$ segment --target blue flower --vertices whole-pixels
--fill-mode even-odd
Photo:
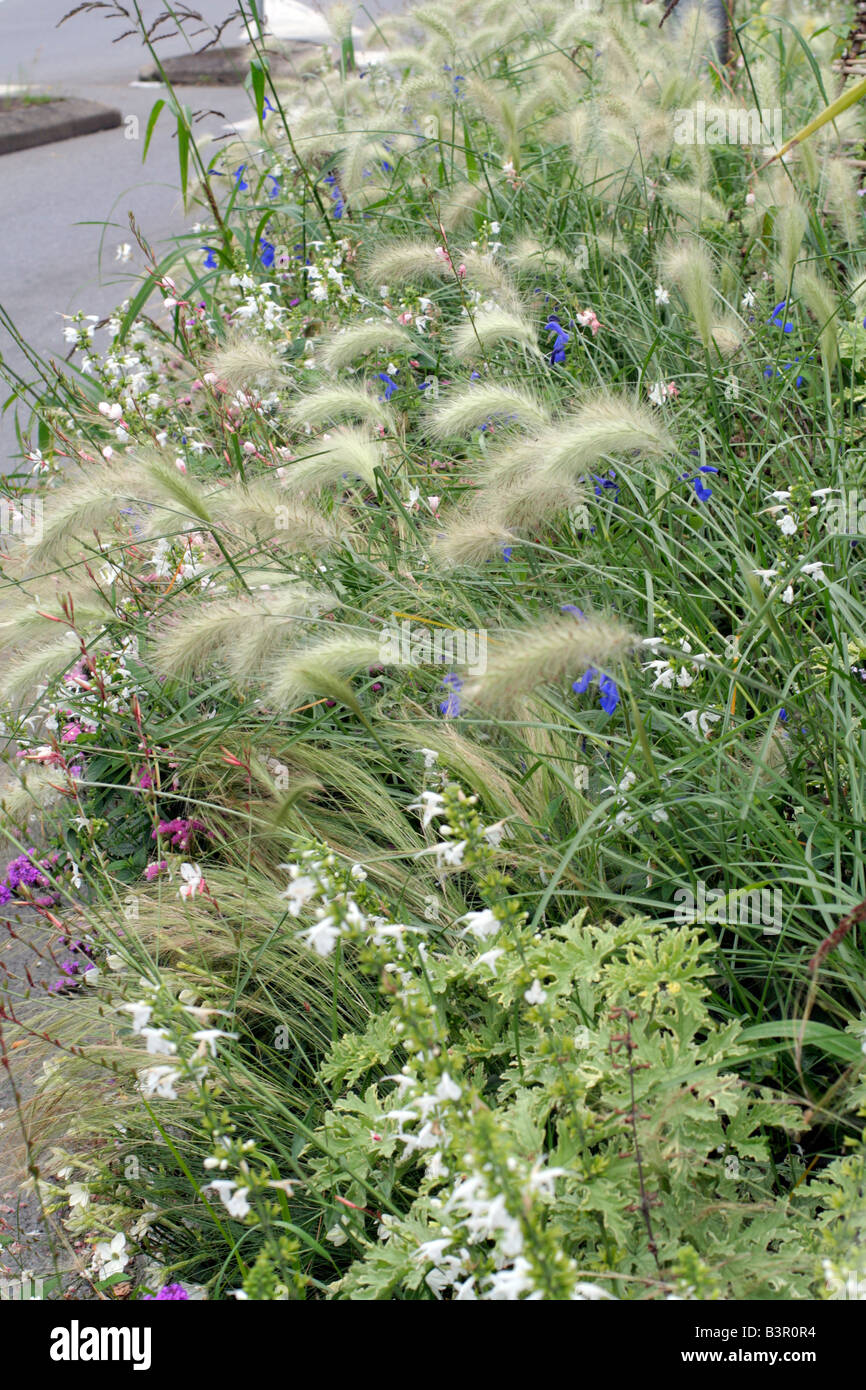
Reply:
[[[204,263],[204,268],[217,268],[218,264],[215,251],[214,249],[208,246],[202,246],[201,249],[207,253]]]
[[[770,317],[767,322],[783,329],[786,334],[793,332],[793,323],[784,321],[782,316],[787,306],[786,301],[784,300],[775,306]]]
[[[690,478],[687,472],[681,475],[682,480],[690,482],[697,496],[699,501],[703,502],[708,500],[712,495],[712,489],[705,485],[701,479],[700,474],[705,473],[719,473],[718,469],[712,466],[706,465],[701,465],[697,474]]]
[[[275,113],[275,109],[267,96],[263,96],[263,103],[261,115],[263,121],[268,113]]]
[[[448,717],[454,717],[460,714],[461,704],[458,693],[463,687],[464,681],[454,673],[450,673],[443,678],[442,685],[449,692],[444,700],[439,705],[439,710],[442,715]]]
[[[597,680],[600,698],[600,706],[606,714],[611,715],[617,707],[620,699],[618,689],[613,678],[604,673],[599,673],[595,667],[588,667],[583,676],[571,686],[575,694],[584,694],[593,681]]]
[[[274,199],[279,195],[281,187],[279,180],[272,174],[267,174],[266,179],[271,181],[273,186],[268,192],[270,198]]]
[[[260,255],[260,259],[264,268],[268,269],[274,265],[275,257],[275,248],[273,243],[262,237],[260,241],[261,250]]]
[[[503,547],[503,559],[505,563],[510,563],[512,558],[512,552],[513,548],[509,546]]]
[[[561,364],[565,362],[565,348],[570,340],[571,334],[563,328],[556,316],[551,316],[544,326],[544,331],[553,332],[556,336],[550,356],[551,365]]]
[[[243,177],[246,164],[242,164],[232,173],[236,183],[237,190],[241,192],[248,190],[249,185]]]
[[[620,488],[616,480],[616,474],[614,470],[610,470],[606,476],[591,475],[595,483],[595,495],[599,497],[603,496],[606,489],[611,489],[615,491],[614,501],[618,501],[620,492]]]
[[[585,613],[573,604],[566,604],[561,606],[560,611],[563,612],[568,612],[577,618],[583,620],[585,617]]]
[[[325,177],[324,181],[331,189],[334,203],[333,216],[336,221],[342,218],[345,208],[345,202],[337,184],[335,173]]]
[[[389,373],[384,372],[377,374],[377,378],[384,383],[384,400],[389,401],[397,389],[397,384]]]

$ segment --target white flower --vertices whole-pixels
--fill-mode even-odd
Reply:
[[[771,580],[777,576],[778,571],[774,569],[756,569],[751,572],[760,579],[769,588]]]
[[[338,1222],[325,1233],[326,1240],[338,1247],[347,1243],[348,1238],[344,1229]]]
[[[660,306],[667,305],[670,300],[669,291],[660,284],[658,284],[655,289],[655,303]]]
[[[547,999],[547,993],[542,987],[537,977],[533,982],[529,990],[524,992],[524,998],[530,1005],[541,1004]]]
[[[822,562],[815,562],[802,566],[802,573],[813,578],[815,581],[827,582]]]
[[[202,1029],[195,1032],[191,1035],[193,1040],[198,1042],[209,1050],[211,1057],[216,1057],[216,1040],[220,1038],[237,1039],[238,1035],[233,1033],[229,1033],[218,1029]]]
[[[752,290],[748,289],[742,298],[741,303],[742,307],[746,309],[753,308],[757,302],[756,296]]]
[[[654,690],[658,688],[666,690],[672,689],[675,676],[675,668],[666,660],[656,660],[645,665],[644,670],[653,670],[657,673],[650,689]]]
[[[453,1082],[447,1072],[443,1072],[442,1076],[436,1088],[435,1095],[440,1100],[452,1100],[456,1101],[462,1093],[462,1089],[457,1083]]]
[[[225,1179],[216,1179],[207,1186],[215,1189],[228,1213],[238,1219],[243,1219],[251,1209],[247,1199],[248,1187],[237,1187],[235,1180]]]
[[[325,916],[302,934],[308,946],[320,956],[325,957],[331,954],[340,935],[340,930],[331,917]]]
[[[439,755],[437,751],[426,748],[421,748],[420,751],[424,758],[424,764],[425,770],[429,770],[435,765],[438,760]]]
[[[126,263],[130,260],[132,253],[132,246],[128,243],[122,243],[117,245],[115,255],[115,261],[122,263]]]
[[[111,403],[104,401],[99,403],[98,410],[101,415],[112,421],[119,421],[122,417],[123,411],[122,406],[118,403]]]
[[[197,893],[204,891],[204,883],[202,871],[198,864],[185,862],[180,865],[180,874],[184,881],[179,890],[179,895],[185,899],[191,898]]]
[[[441,816],[447,814],[442,794],[429,790],[425,790],[420,793],[419,800],[408,807],[409,810],[422,810],[422,829],[426,829],[435,816]]]
[[[657,807],[652,813],[652,820],[657,823],[667,823],[669,820],[668,812],[662,807]]]
[[[71,1183],[68,1190],[68,1203],[71,1208],[79,1206],[83,1209],[89,1205],[91,1199],[89,1190],[85,1183]]]
[[[177,1052],[176,1044],[170,1040],[165,1029],[144,1027],[139,1031],[146,1040],[148,1054],[172,1056]]]
[[[161,1065],[148,1068],[140,1073],[140,1089],[147,1098],[155,1095],[167,1099],[177,1099],[177,1094],[174,1087],[181,1074],[179,1070],[168,1065]]]
[[[794,600],[794,591],[793,586],[788,585],[786,589],[782,592],[781,597],[782,601],[787,605],[791,605]]]
[[[795,518],[790,513],[786,513],[784,516],[778,519],[776,523],[783,535],[791,536],[797,533],[797,524]]]
[[[315,880],[308,876],[299,874],[290,884],[286,892],[279,896],[288,900],[290,914],[296,917],[300,914],[301,909],[316,894],[317,886]]]
[[[141,1033],[149,1021],[152,1011],[152,1006],[143,1001],[138,1001],[120,1006],[121,1011],[129,1012],[132,1016],[132,1029],[135,1034]]]
[[[93,1266],[98,1278],[102,1280],[110,1278],[115,1274],[122,1273],[130,1257],[126,1252],[126,1236],[122,1233],[117,1233],[110,1242],[99,1242],[94,1249],[93,1260]]]
[[[478,911],[471,911],[458,920],[466,923],[464,932],[472,935],[481,940],[494,936],[500,929],[502,924],[490,909],[485,909]]]
[[[455,843],[442,842],[432,847],[436,857],[437,868],[450,867],[458,867],[462,865],[468,841],[463,840]]]
[[[693,733],[697,735],[699,727],[702,735],[707,736],[711,730],[712,724],[720,720],[722,715],[706,712],[700,712],[696,710],[690,710],[681,716],[682,720],[690,725]]]

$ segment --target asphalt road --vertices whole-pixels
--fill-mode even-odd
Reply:
[[[145,165],[141,159],[147,120],[161,89],[131,85],[149,58],[138,37],[119,38],[127,25],[104,9],[79,15],[56,27],[76,0],[0,0],[0,84],[17,84],[42,93],[83,97],[117,108],[123,117],[137,117],[139,138],[127,138],[136,129],[131,121],[113,130],[0,156],[0,301],[26,340],[42,355],[60,360],[67,349],[61,334],[61,313],[108,313],[127,295],[141,257],[121,266],[114,260],[118,244],[129,241],[129,211],[158,252],[187,224],[202,216],[200,209],[185,219],[178,191],[177,148],[166,114],[158,122]],[[211,112],[196,127],[198,141],[225,136],[225,127],[252,114],[242,87],[179,88],[179,97],[196,111]],[[22,467],[11,412],[0,418],[0,474]],[[231,0],[192,0],[207,25],[218,24],[235,10]],[[182,36],[166,37],[157,50],[162,57],[190,51]],[[0,327],[0,353],[12,366],[21,367],[22,357]],[[160,0],[140,0],[145,20],[150,23],[163,9]],[[236,20],[222,35],[225,44],[243,41],[243,30]],[[377,0],[367,12],[399,8],[401,0]],[[194,49],[211,35],[190,32]],[[304,13],[300,13],[297,38],[304,37]],[[0,380],[2,400],[9,394]],[[298,10],[288,7],[292,23]]]

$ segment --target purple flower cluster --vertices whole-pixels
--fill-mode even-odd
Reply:
[[[41,861],[41,866],[33,860],[36,853],[35,847],[31,847],[28,851],[11,861],[7,866],[5,874],[0,884],[0,904],[8,903],[21,888],[48,888],[49,882],[43,871],[48,869],[57,856],[53,856],[53,860],[45,859]],[[32,895],[24,894],[25,898]]]
[[[189,1295],[180,1283],[171,1283],[162,1287],[156,1295],[146,1294],[143,1297],[143,1301],[188,1301]]]
[[[156,838],[160,835],[167,837],[171,846],[180,850],[184,850],[188,848],[191,835],[195,832],[207,832],[206,826],[199,819],[178,817],[170,820],[161,820],[152,832],[152,837]]]

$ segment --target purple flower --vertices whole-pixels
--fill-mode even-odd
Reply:
[[[697,496],[699,501],[703,502],[709,499],[712,495],[712,489],[705,485],[699,474],[714,473],[718,474],[719,470],[713,466],[705,465],[701,465],[697,474],[691,477],[686,473],[681,475],[682,480],[690,482]]]
[[[145,1294],[142,1301],[185,1301],[189,1299],[189,1295],[180,1283],[171,1283],[162,1287],[156,1295]]]
[[[571,686],[575,694],[584,694],[593,681],[597,679],[602,710],[609,715],[613,714],[619,703],[619,694],[617,686],[612,677],[604,673],[599,673],[595,667],[588,667],[583,676]]]
[[[544,326],[544,331],[553,332],[556,336],[550,356],[551,365],[561,364],[565,362],[565,348],[570,340],[571,334],[563,328],[556,316],[551,316]]]
[[[384,385],[384,400],[389,401],[397,389],[397,384],[388,372],[377,373],[377,377]]]
[[[463,688],[463,680],[454,673],[450,673],[443,678],[442,685],[449,692],[445,699],[439,705],[439,712],[446,717],[455,717],[459,715],[461,710],[461,704],[458,692]]]
[[[793,332],[793,324],[784,320],[782,316],[787,308],[787,302],[784,300],[775,306],[770,317],[767,322],[783,329],[786,334]]]

